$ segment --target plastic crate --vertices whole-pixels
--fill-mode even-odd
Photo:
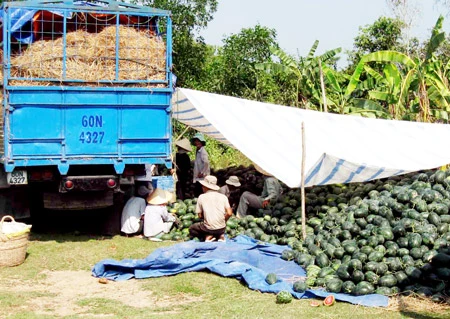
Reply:
[[[152,179],[152,186],[155,188],[159,188],[173,193],[175,190],[174,180],[172,176],[153,176]]]

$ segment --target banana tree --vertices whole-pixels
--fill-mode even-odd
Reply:
[[[383,68],[381,74],[377,71],[368,65],[364,65],[364,69],[369,76],[369,79],[373,79],[372,86],[366,86],[368,89],[368,95],[370,99],[381,101],[386,108],[392,118],[397,119],[405,112],[405,99],[402,98],[402,84],[404,84],[402,73],[393,63],[386,63]]]
[[[259,69],[269,72],[282,72],[294,75],[297,80],[297,90],[299,98],[296,106],[300,106],[312,109],[318,109],[317,105],[321,105],[321,97],[318,77],[319,71],[319,60],[326,62],[334,58],[340,51],[340,49],[331,50],[318,57],[313,56],[318,45],[318,41],[316,41],[309,52],[307,58],[300,58],[298,62],[279,49],[273,48],[272,53],[279,58],[281,63],[263,63],[256,66]],[[348,86],[358,82],[359,79],[350,82],[348,76],[341,72],[336,71],[325,63],[322,63],[322,69],[326,79],[326,101],[330,111],[335,113],[359,115],[368,117],[391,118],[390,114],[384,110],[382,106],[374,101],[363,99],[355,99],[351,94],[353,90],[349,90]]]
[[[428,122],[433,121],[448,121],[450,90],[448,81],[449,69],[449,64],[443,65],[443,63],[436,58],[435,53],[445,40],[445,34],[442,30],[444,16],[440,16],[437,21],[432,31],[431,37],[426,48],[426,55],[422,60],[418,58],[414,61],[416,66],[412,69],[414,78],[411,82],[411,88],[415,97],[415,102],[410,109],[409,119],[413,117],[415,111],[415,120]]]
[[[347,95],[345,84],[349,84],[349,76],[334,70],[326,66],[323,68],[327,79],[327,100],[330,100],[335,107],[334,111],[337,113],[357,115],[367,117],[390,118],[390,115],[385,111],[381,105],[371,100],[360,98],[354,98],[351,94]]]
[[[392,118],[426,121],[437,120],[448,121],[450,94],[448,79],[450,71],[448,62],[445,66],[433,55],[445,39],[445,35],[441,31],[443,19],[441,15],[432,32],[432,36],[428,44],[425,58],[421,60],[417,58],[413,60],[404,54],[394,51],[380,51],[369,54],[362,58],[350,80],[345,96],[349,96],[361,85],[360,80],[361,74],[365,71],[377,85],[368,92],[370,98],[381,102],[387,105]],[[370,62],[380,62],[384,64],[383,73],[379,73],[370,67]]]
[[[329,61],[331,61],[337,54],[341,52],[340,48],[328,51],[320,56],[314,56],[319,43],[320,42],[316,40],[310,50],[306,57],[299,57],[298,62],[293,58],[280,49],[272,47],[271,50],[272,54],[280,60],[280,63],[272,62],[256,64],[256,68],[262,70],[275,73],[279,72],[283,72],[287,74],[291,74],[296,77],[297,85],[297,102],[296,106],[313,109],[318,109],[321,104],[321,94],[319,80],[319,58],[323,67]],[[326,100],[328,105],[332,104],[331,101]]]

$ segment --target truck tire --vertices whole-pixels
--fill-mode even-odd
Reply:
[[[108,236],[112,236],[119,235],[121,227],[121,216],[124,205],[124,197],[122,193],[119,192],[114,194],[114,205],[105,209],[103,225],[102,235]]]
[[[10,188],[0,189],[0,218],[6,215],[10,215],[16,220],[28,220],[30,217],[30,206],[28,190],[26,187],[12,187]]]

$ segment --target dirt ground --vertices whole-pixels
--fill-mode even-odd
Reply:
[[[90,310],[77,304],[78,301],[88,298],[102,298],[112,300],[116,300],[126,305],[137,308],[155,308],[168,307],[185,303],[197,302],[199,298],[177,296],[176,300],[173,299],[157,297],[150,291],[141,289],[143,282],[138,280],[129,280],[117,282],[108,281],[107,283],[101,283],[98,278],[92,277],[90,272],[82,271],[43,271],[44,279],[38,281],[28,282],[24,285],[24,281],[20,281],[12,279],[2,280],[0,283],[0,291],[21,292],[31,292],[38,293],[36,298],[24,300],[23,308],[28,310],[32,309],[35,314],[41,314],[59,316],[68,316],[87,312]]]

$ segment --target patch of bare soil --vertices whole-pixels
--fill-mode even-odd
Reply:
[[[21,292],[21,291],[42,293],[42,295],[31,300],[24,300],[27,304],[25,308],[39,314],[43,314],[59,316],[67,316],[77,314],[89,314],[89,308],[78,305],[77,302],[83,299],[94,298],[100,298],[114,300],[118,301],[128,306],[138,308],[164,308],[187,303],[198,302],[201,298],[183,295],[179,295],[161,298],[156,296],[150,291],[142,289],[142,281],[133,279],[125,281],[101,283],[98,278],[92,277],[90,272],[82,271],[43,271],[45,279],[30,283],[21,281],[20,284],[13,279],[0,282],[0,288],[6,288],[10,291]],[[98,317],[108,317],[108,315],[98,315]]]

